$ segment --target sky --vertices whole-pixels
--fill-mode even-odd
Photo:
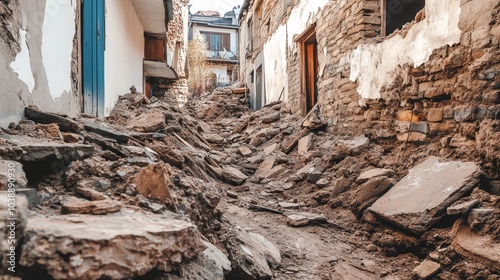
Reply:
[[[204,10],[208,10],[217,11],[221,14],[225,14],[224,13],[229,11],[235,6],[242,5],[244,0],[190,0],[190,5],[192,5],[191,10],[192,13],[196,13],[197,11]]]

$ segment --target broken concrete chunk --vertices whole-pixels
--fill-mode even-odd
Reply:
[[[174,185],[171,179],[172,175],[170,168],[164,162],[159,162],[148,166],[141,169],[134,179],[134,183],[137,185],[137,189],[140,194],[147,198],[154,198],[163,201],[167,200],[167,201],[171,202],[175,200],[175,195],[171,191]]]
[[[281,208],[288,209],[296,209],[300,208],[301,205],[296,203],[283,202],[279,202],[278,204]]]
[[[350,149],[352,150],[360,148],[363,148],[369,145],[370,143],[370,139],[363,135],[361,135],[349,140],[339,140],[340,143],[346,146]],[[328,148],[332,146],[333,144],[332,142],[332,144],[325,146]]]
[[[231,269],[231,263],[226,255],[214,245],[203,240],[202,242],[206,249],[191,262],[182,266],[183,277],[181,277],[174,275],[169,275],[167,279],[171,280],[224,280],[226,275]]]
[[[106,200],[90,201],[73,197],[63,204],[61,209],[61,213],[66,214],[85,214],[102,215],[106,214],[120,211],[121,207],[121,203],[120,202],[108,199]]]
[[[447,208],[447,214],[450,215],[464,214],[466,213],[480,202],[476,199],[474,200],[464,202],[456,203],[451,206]]]
[[[29,267],[35,267],[45,270],[54,279],[100,279],[104,278],[115,279],[133,278],[145,274],[154,269],[166,271],[171,271],[173,267],[192,258],[205,249],[201,242],[199,233],[194,225],[186,221],[166,219],[161,216],[126,210],[119,213],[105,216],[74,215],[68,216],[31,216],[26,231],[22,254],[19,259],[22,266]]]
[[[162,111],[158,109],[153,109],[143,113],[137,117],[134,118],[128,122],[128,126],[136,131],[141,132],[154,132],[165,127],[165,117]]]
[[[22,164],[16,161],[0,160],[0,190],[8,190],[9,178],[12,185],[16,188],[26,188],[28,182]]]
[[[203,137],[210,143],[219,144],[223,144],[225,142],[225,138],[221,136],[218,134],[203,134]]]
[[[380,217],[411,231],[419,233],[425,231],[430,227],[439,219],[442,212],[451,204],[476,185],[480,171],[479,167],[475,163],[469,162],[447,162],[432,156],[426,160],[410,170],[408,175],[399,182],[369,208],[372,212]]]
[[[72,133],[64,132],[60,134],[62,135],[62,137],[64,141],[64,142],[69,143],[83,143],[84,139],[83,135],[77,134]]]
[[[333,183],[332,193],[331,194],[332,196],[336,196],[341,193],[347,190],[352,183],[350,180],[344,177],[342,177],[338,179]]]
[[[500,273],[500,242],[493,240],[491,236],[483,236],[473,233],[468,227],[462,227],[457,233],[452,243],[454,250],[465,258],[482,263],[491,270],[497,273]]]
[[[467,220],[471,228],[475,228],[476,227],[484,224],[487,223],[489,219],[493,217],[495,210],[490,208],[478,208],[476,209],[472,209],[469,214]]]
[[[287,218],[287,222],[290,226],[295,227],[300,227],[305,226],[312,222],[325,222],[327,221],[327,217],[322,214],[318,214],[306,212],[300,212],[296,213],[288,213],[286,214]]]
[[[329,185],[330,182],[327,179],[323,178],[319,180],[316,183],[317,186],[321,188],[323,188]]]
[[[227,167],[224,167],[221,175],[224,180],[233,185],[242,185],[248,178],[248,176],[243,173],[238,169],[230,166],[225,166]]]
[[[279,144],[276,143],[272,144],[264,148],[264,151],[265,155],[269,155],[270,154],[274,151],[275,151],[275,150],[278,145]]]
[[[228,277],[228,279],[272,279],[273,274],[269,266],[270,266],[277,270],[281,264],[281,257],[279,249],[272,243],[260,234],[243,231],[239,231],[235,238],[229,239],[229,246],[228,250],[232,251],[233,260],[232,264],[233,268]]]
[[[393,172],[392,170],[388,169],[375,168],[364,172],[360,174],[361,175],[357,178],[356,183],[361,184],[371,179],[372,178],[381,176],[390,177],[392,176]]]
[[[130,136],[129,134],[119,131],[116,129],[106,124],[93,121],[89,120],[85,120],[84,123],[84,127],[86,131],[90,132],[112,139],[119,141],[117,142],[125,143],[129,140]]]
[[[383,194],[391,187],[395,184],[388,178],[379,176],[372,178],[359,186],[356,190],[354,196],[354,200],[353,204],[357,209],[358,211],[362,211],[374,202],[378,198]]]
[[[273,156],[268,156],[260,165],[256,172],[255,171],[255,176],[259,178],[263,178],[263,174],[273,168],[277,160],[277,157]]]
[[[0,139],[6,140],[9,143],[18,147],[25,152],[21,153],[19,152],[13,160],[32,162],[39,161],[49,161],[53,162],[58,160],[67,164],[75,160],[81,160],[94,154],[94,147],[90,145],[74,144],[66,143],[62,144],[57,142],[38,139],[26,136],[0,135]]]
[[[108,198],[107,196],[91,188],[83,186],[78,186],[75,190],[76,193],[81,195],[86,198],[93,201],[104,200]]]
[[[439,271],[441,267],[440,264],[430,260],[425,260],[413,269],[413,273],[420,279],[427,279],[435,274]]]
[[[256,175],[257,178],[262,179],[276,179],[280,176],[285,173],[287,169],[286,168],[284,165],[276,165],[278,166],[274,166],[272,169],[262,172],[261,171],[257,177]]]
[[[273,113],[263,116],[260,117],[263,123],[270,123],[278,121],[281,117],[280,112],[273,112]]]
[[[66,131],[77,132],[82,131],[78,123],[71,119],[54,114],[41,111],[30,107],[25,107],[25,117],[38,123],[49,124],[53,123],[58,125],[61,130]]]
[[[301,138],[298,142],[298,153],[301,155],[306,154],[312,146],[313,145],[312,140],[313,142],[313,134],[309,134],[306,136]]]
[[[247,157],[251,155],[253,154],[251,153],[253,153],[251,149],[246,146],[242,146],[238,148],[240,153],[244,156]]]

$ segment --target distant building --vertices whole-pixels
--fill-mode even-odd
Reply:
[[[238,20],[240,8],[239,6],[226,13],[221,17],[218,12],[208,11],[200,11],[195,14],[190,14],[190,19],[189,40],[192,40],[195,32],[199,33],[205,37],[208,45],[207,58],[211,66],[211,70],[215,75],[216,83],[219,85],[229,84],[238,79],[238,47],[239,27]]]

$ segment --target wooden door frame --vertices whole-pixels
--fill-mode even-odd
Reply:
[[[316,36],[316,22],[307,28],[304,32],[294,40],[300,44],[300,50],[301,84],[301,91],[302,115],[307,115],[307,69],[306,46],[308,41],[312,38]]]

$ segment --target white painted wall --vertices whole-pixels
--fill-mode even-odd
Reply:
[[[71,92],[72,87],[71,74],[71,64],[73,48],[73,40],[76,30],[75,15],[76,17],[76,4],[73,4],[74,1],[48,0],[46,2],[45,17],[43,22],[42,49],[42,58],[45,68],[51,96],[55,100],[59,99],[64,92]]]
[[[210,67],[210,71],[211,71],[216,75],[218,79],[223,79],[225,80],[230,78],[227,74],[227,66],[224,66],[214,65]]]
[[[108,116],[120,96],[130,92],[129,88],[134,85],[138,92],[143,92],[143,70],[144,48],[144,31],[139,19],[130,0],[106,0],[106,39],[105,62],[105,115]]]
[[[359,82],[357,91],[363,99],[375,99],[381,97],[380,91],[383,86],[394,82],[395,72],[398,66],[406,64],[411,64],[417,67],[428,61],[429,57],[435,49],[448,45],[452,45],[460,42],[461,31],[458,26],[461,12],[460,4],[460,0],[426,0],[425,12],[426,16],[424,20],[413,25],[404,38],[397,34],[385,40],[379,44],[371,44],[359,45],[347,58],[350,62],[350,80]]]
[[[265,103],[276,101],[280,98],[280,96],[283,91],[282,101],[288,101],[288,81],[287,68],[286,45],[282,42],[285,42],[287,37],[286,26],[282,24],[264,45],[264,61],[265,59],[264,70],[267,73],[265,81],[266,97]]]
[[[19,32],[21,40],[20,42],[21,46],[21,51],[17,55],[14,61],[10,65],[13,71],[17,74],[19,79],[25,83],[28,87],[30,93],[32,93],[34,88],[35,84],[33,73],[31,67],[31,63],[30,54],[26,39],[27,31],[22,28]]]
[[[325,5],[330,1],[328,0],[301,0],[292,10],[290,16],[286,24],[288,29],[288,36],[287,40],[289,49],[293,51],[297,51],[296,44],[294,41],[294,36],[301,34],[305,31],[309,24],[312,24],[312,19],[319,11],[323,9]],[[346,2],[341,0],[338,5],[343,5],[340,2]]]
[[[72,59],[77,56],[77,48],[74,48],[74,41],[76,33],[76,14],[80,1],[74,0],[54,0],[38,1],[22,0],[12,2],[15,13],[13,20],[9,22],[11,30],[16,31],[20,49],[13,49],[7,40],[0,40],[0,127],[6,128],[10,122],[17,122],[23,118],[25,106],[35,105],[42,110],[50,112],[61,113],[74,117],[79,115],[81,98],[76,90],[77,86],[74,82],[72,76]]]

